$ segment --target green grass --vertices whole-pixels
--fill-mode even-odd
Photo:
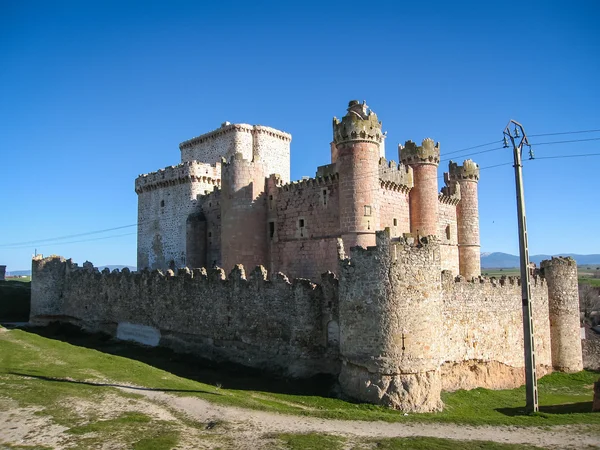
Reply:
[[[594,278],[583,276],[579,276],[578,279],[579,284],[588,284],[591,286],[596,287],[600,287],[600,279],[598,278]]]
[[[535,450],[541,448],[525,445],[496,443],[489,441],[456,440],[427,437],[390,438],[386,439],[362,439],[355,442],[349,447],[346,439],[337,436],[313,433],[306,434],[280,434],[276,436],[284,445],[287,450],[340,450],[344,448],[363,449],[402,450],[454,450],[458,448],[462,450]]]
[[[482,275],[488,277],[494,277],[499,278],[503,276],[520,276],[520,268],[482,268],[481,271]]]
[[[109,392],[120,392],[102,384],[133,385],[170,392],[177,395],[196,396],[219,404],[327,418],[413,423],[418,422],[435,422],[480,425],[550,426],[570,424],[588,425],[592,431],[600,432],[600,414],[591,413],[592,385],[599,377],[598,373],[586,371],[575,374],[554,373],[541,379],[539,385],[540,413],[529,415],[524,412],[525,388],[498,391],[483,389],[442,394],[445,410],[440,413],[404,415],[400,412],[370,404],[357,404],[338,399],[311,395],[296,395],[247,390],[226,389],[180,377],[141,362],[46,338],[20,330],[0,333],[0,397],[10,398],[24,405],[42,406],[57,423],[67,424],[74,419],[73,414],[61,404],[61,399],[78,397],[94,401]]]
[[[274,436],[282,441],[286,449],[295,450],[306,450],[310,449],[327,450],[338,450],[343,448],[346,441],[343,437],[315,433],[295,434],[287,433]]]
[[[26,276],[24,277],[8,277],[7,276],[6,281],[11,282],[22,282],[27,283],[31,282],[31,276]]]

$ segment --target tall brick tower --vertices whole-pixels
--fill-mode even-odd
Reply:
[[[381,130],[381,123],[374,112],[369,110],[365,102],[361,103],[353,99],[349,104],[346,115],[340,121],[334,117],[333,122],[333,143],[337,151],[337,169],[340,180],[339,185],[340,223],[341,233],[346,251],[355,246],[372,246],[376,244],[375,233],[380,228],[380,207],[378,199],[379,185],[379,168],[380,146],[384,139]]]
[[[245,160],[241,153],[236,153],[230,158],[229,162],[222,165],[221,238],[222,266],[228,272],[237,264],[243,264],[249,273],[258,265],[267,265],[267,232],[266,228],[267,218],[265,195],[265,170],[262,162]]]
[[[418,146],[412,141],[406,141],[404,147],[399,144],[399,157],[402,163],[413,168],[414,187],[410,190],[410,218],[411,232],[423,236],[438,235],[438,187],[437,170],[440,160],[440,148],[439,143],[434,145],[433,139],[427,138],[422,141],[422,146]]]
[[[448,177],[450,181],[455,181],[459,183],[460,187],[461,199],[457,206],[457,232],[459,256],[459,273],[468,279],[481,275],[478,199],[479,166],[470,159],[464,161],[462,167],[450,160]]]

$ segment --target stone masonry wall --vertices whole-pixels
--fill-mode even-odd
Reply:
[[[205,215],[207,224],[206,237],[206,244],[207,256],[206,254],[207,267],[222,266],[221,247],[221,204],[222,190],[215,190],[215,191],[200,198],[201,209]]]
[[[390,241],[390,229],[377,233],[377,247],[351,249],[350,258],[342,261],[340,265],[340,353],[342,360],[340,383],[347,395],[369,402],[391,406],[409,412],[424,412],[442,409],[440,396],[441,385],[439,368],[443,354],[442,316],[439,245],[425,237],[421,241],[401,239]]]
[[[409,194],[407,189],[400,186],[392,185],[384,183],[380,193],[380,197],[381,213],[380,220],[382,228],[390,228],[392,237],[397,237],[410,232]]]
[[[520,280],[516,277],[497,279],[478,278],[473,281],[467,281],[461,277],[456,278],[444,273],[442,294],[443,302],[443,334],[445,338],[443,377],[443,387],[448,390],[461,389],[469,389],[479,386],[494,388],[506,388],[519,386],[524,383],[524,358],[521,291]],[[545,280],[539,276],[531,279],[532,288],[533,318],[535,335],[536,364],[538,368],[538,376],[542,376],[552,368],[551,359],[550,332],[548,314],[548,289]]]
[[[172,267],[178,268],[186,266],[186,220],[190,214],[198,211],[197,199],[220,185],[220,164],[213,165],[189,162],[166,168],[149,174],[141,175],[136,180],[136,191],[138,195],[138,268],[165,269]]]
[[[335,373],[339,370],[337,360],[337,336],[328,335],[328,329],[336,331],[329,323],[337,321],[337,280],[328,274],[323,277],[319,286],[307,280],[289,281],[283,274],[277,274],[270,282],[263,267],[246,277],[242,266],[237,266],[227,278],[221,268],[208,271],[182,269],[175,275],[171,270],[165,275],[158,271],[130,273],[127,269],[110,273],[107,269],[101,273],[88,263],[82,268],[59,257],[44,258],[40,256],[33,259],[33,283],[31,317],[32,323],[43,324],[53,320],[67,320],[93,331],[103,331],[114,334],[118,324],[122,322],[152,327],[160,331],[160,345],[195,353],[211,359],[232,361],[244,365],[295,376],[306,376],[318,373]]]
[[[444,200],[439,202],[438,209],[438,237],[440,244],[442,270],[449,270],[455,275],[459,275],[459,257],[457,237],[457,225],[456,204],[446,197],[442,196]]]
[[[253,147],[252,126],[247,124],[232,124],[224,123],[220,128],[183,142],[179,146],[181,153],[181,161],[199,161],[212,164],[221,161],[221,157],[227,159],[237,152],[242,153],[245,159],[252,160],[253,152]]]
[[[267,170],[267,175],[278,173],[284,181],[288,182],[290,178],[290,149],[291,135],[273,128],[258,125],[254,126],[246,124],[234,124],[224,123],[220,128],[184,142],[180,144],[182,162],[191,161],[199,161],[212,164],[219,162],[223,158],[228,159],[236,153],[241,153],[244,159],[251,161],[261,161]]]
[[[274,209],[276,214],[274,220],[275,234],[269,237],[272,266],[276,271],[280,271],[295,277],[301,277],[318,280],[321,274],[328,271],[337,272],[338,259],[337,248],[337,239],[340,235],[339,214],[339,179],[335,175],[310,179],[279,186],[273,194],[273,201],[269,200],[268,207]]]
[[[266,169],[266,175],[278,174],[283,182],[290,182],[290,144],[291,136],[287,134],[269,127],[259,126],[255,126],[253,130],[254,141],[253,142],[254,147],[253,149],[254,159],[262,161]]]
[[[581,341],[582,347],[582,357],[583,367],[588,370],[600,371],[600,339],[584,339]]]

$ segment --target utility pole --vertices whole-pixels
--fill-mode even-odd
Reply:
[[[504,131],[504,147],[508,148],[508,138],[512,144],[514,152],[514,162],[516,189],[518,224],[520,251],[520,262],[523,320],[524,346],[526,385],[526,410],[531,413],[539,411],[535,355],[534,330],[532,311],[528,243],[523,185],[521,156],[523,145],[529,145],[530,159],[533,159],[533,154],[524,129],[522,125],[511,119]],[[509,128],[513,125],[514,131]]]

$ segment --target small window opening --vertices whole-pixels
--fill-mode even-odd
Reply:
[[[368,225],[367,229],[370,230],[370,221],[366,222],[368,223]]]
[[[304,233],[305,221],[304,219],[299,219],[298,223],[300,230],[300,237],[304,237]]]
[[[212,202],[209,202],[209,207],[212,207]]]
[[[269,209],[273,210],[273,195],[269,195]]]
[[[451,230],[450,225],[447,225],[446,228],[446,237],[449,241],[451,238]]]
[[[393,226],[396,227],[397,225],[397,218],[394,218],[393,221]]]
[[[211,238],[212,236],[212,232],[208,232],[208,237]]]
[[[166,206],[165,205],[165,201],[163,200],[161,200],[160,205],[162,207]]]
[[[371,216],[371,206],[367,205],[365,205],[364,210],[364,215],[367,216]]]
[[[324,189],[323,192],[323,205],[326,206],[327,204],[327,189]]]
[[[270,239],[272,239],[274,238],[275,230],[275,223],[271,221],[270,223],[269,221],[269,235]]]

